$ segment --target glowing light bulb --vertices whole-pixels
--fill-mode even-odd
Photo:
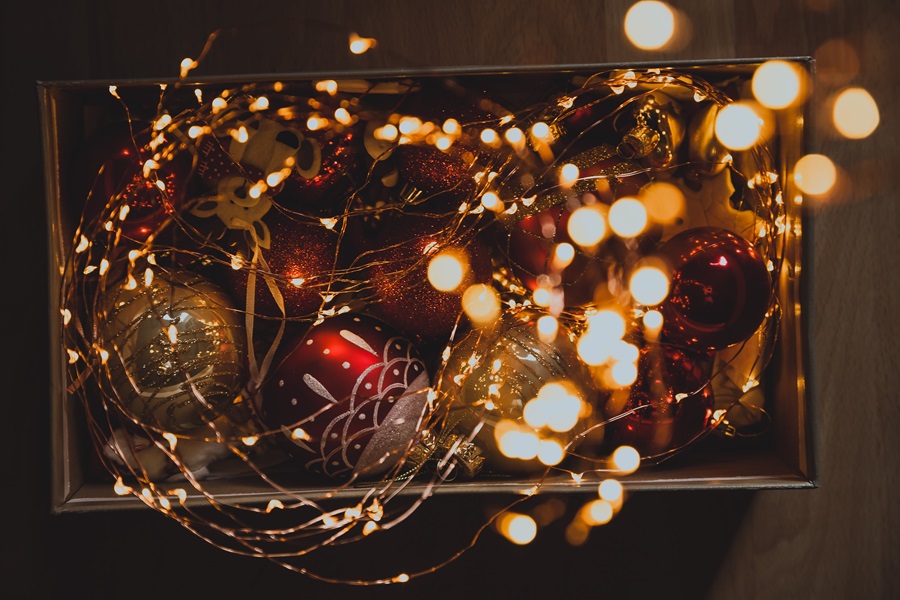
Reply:
[[[589,332],[580,338],[577,344],[577,352],[582,361],[589,366],[597,366],[603,364],[608,361],[611,356],[612,351],[612,347],[614,340],[604,336]]]
[[[675,13],[667,3],[656,1],[640,1],[633,5],[626,14],[624,25],[626,35],[631,43],[640,49],[649,50],[657,50],[666,45],[671,39],[675,30]]]
[[[553,466],[559,464],[565,458],[565,451],[561,444],[555,440],[548,439],[539,441],[539,447],[537,457],[540,462],[547,466]]]
[[[514,127],[507,130],[504,135],[505,139],[512,145],[515,147],[519,147],[524,140],[524,134],[520,128]]]
[[[533,541],[536,536],[537,530],[537,525],[534,519],[528,515],[513,513],[509,513],[501,516],[498,522],[499,529],[502,535],[512,542],[518,545],[525,545]]]
[[[544,315],[538,319],[536,325],[540,339],[546,343],[552,342],[556,337],[558,330],[558,322],[556,318],[550,315]]]
[[[553,254],[552,263],[554,269],[561,270],[565,269],[571,263],[575,256],[575,251],[573,246],[568,243],[564,242],[555,246]]]
[[[550,137],[550,129],[547,123],[541,122],[536,122],[531,128],[531,134],[536,138],[540,140],[546,139]]]
[[[833,122],[839,133],[845,137],[852,139],[862,139],[874,132],[880,121],[879,111],[876,102],[866,90],[858,87],[844,89],[836,98],[832,113]]]
[[[338,88],[338,83],[334,80],[322,80],[316,82],[315,87],[316,90],[322,92],[324,91],[330,95],[336,95]]]
[[[604,309],[587,317],[588,327],[588,331],[593,334],[601,335],[609,339],[620,339],[625,335],[626,325],[624,318],[618,312],[608,309]]]
[[[639,303],[646,306],[655,306],[662,302],[667,296],[669,291],[669,282],[668,277],[663,271],[658,268],[649,266],[636,269],[629,280],[629,290],[634,299]]]
[[[606,220],[604,215],[599,208],[592,206],[583,206],[572,212],[567,224],[567,232],[574,242],[580,246],[587,248],[595,246],[603,239],[606,234]]]
[[[718,140],[726,147],[733,150],[745,150],[751,147],[757,142],[761,135],[764,122],[757,112],[749,105],[744,103],[733,103],[722,108],[717,114],[715,124],[715,133]]]
[[[793,177],[798,188],[805,193],[814,196],[826,194],[834,185],[837,178],[837,172],[834,163],[826,156],[819,154],[808,154],[798,160],[795,166]]]
[[[600,498],[608,502],[613,503],[617,502],[622,499],[624,491],[622,484],[618,481],[614,479],[606,479],[599,484],[598,491]]]
[[[364,53],[376,45],[376,40],[372,38],[364,38],[355,33],[351,33],[349,37],[349,48],[351,53],[359,55]]]
[[[498,448],[505,457],[526,460],[532,460],[537,456],[539,448],[539,439],[533,431],[522,431],[515,422],[505,419],[498,422],[493,433]]]
[[[442,129],[446,134],[451,135],[458,135],[461,131],[460,123],[456,120],[451,118],[446,120],[443,124]]]
[[[502,210],[504,204],[499,198],[496,193],[488,191],[483,194],[481,198],[481,203],[485,209],[489,210],[494,211]]]
[[[610,375],[614,384],[620,387],[625,387],[629,386],[636,381],[638,375],[637,366],[633,363],[624,361],[622,362],[616,362],[610,371]]]
[[[467,270],[465,263],[455,252],[445,251],[434,256],[429,263],[428,270],[428,278],[431,285],[440,291],[449,292],[455,290],[462,282]]]
[[[678,187],[670,183],[658,181],[650,184],[641,190],[640,197],[651,220],[663,224],[671,224],[676,222],[678,218],[684,215],[686,211],[686,202],[683,194]]]
[[[579,169],[575,164],[567,163],[561,167],[560,171],[559,180],[560,185],[564,187],[570,187],[578,180],[580,173]]]
[[[612,345],[612,350],[611,354],[613,359],[617,361],[624,362],[637,363],[639,356],[639,349],[634,345],[623,340],[616,340]]]
[[[492,146],[497,144],[500,140],[499,136],[495,130],[488,128],[481,131],[480,137],[481,141],[486,144]]]
[[[800,99],[803,86],[802,73],[796,65],[781,60],[772,60],[764,63],[757,68],[752,79],[752,90],[755,97],[760,104],[770,109],[782,109],[794,104]]]
[[[492,323],[499,317],[501,308],[499,294],[491,287],[484,284],[475,284],[467,288],[463,294],[462,299],[462,307],[464,312],[473,323],[477,325],[486,325]]]
[[[590,502],[585,506],[581,514],[583,519],[588,525],[593,526],[603,525],[611,521],[614,515],[614,510],[610,502],[603,499],[599,499]]]
[[[663,324],[663,316],[661,312],[657,310],[650,310],[645,313],[642,319],[644,327],[652,331],[658,332],[661,328]]]
[[[618,200],[610,207],[608,216],[610,228],[618,235],[625,238],[634,237],[641,233],[647,225],[647,212],[643,204],[638,199],[625,197]]]
[[[612,461],[615,468],[624,474],[629,474],[635,472],[638,468],[640,464],[640,455],[637,450],[630,446],[620,446],[613,452]]]

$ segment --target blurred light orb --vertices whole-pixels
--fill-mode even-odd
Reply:
[[[582,206],[572,212],[567,224],[567,232],[573,241],[581,247],[589,248],[597,245],[604,237],[606,233],[606,221],[604,215],[599,208],[592,206]]]
[[[465,266],[458,256],[449,252],[442,252],[433,257],[429,263],[428,270],[428,278],[431,285],[440,291],[449,292],[454,290],[461,284],[466,272]]]
[[[620,446],[613,452],[612,459],[613,464],[616,469],[625,474],[629,474],[635,472],[638,468],[640,464],[640,456],[637,450],[630,446]]]
[[[765,122],[750,105],[743,103],[732,103],[722,108],[717,115],[715,125],[715,133],[717,138],[723,145],[732,150],[745,150],[751,148],[759,139]]]
[[[510,513],[501,517],[499,524],[500,532],[510,541],[518,545],[525,545],[533,541],[536,536],[537,530],[537,525],[534,519],[527,515]]]
[[[609,502],[617,502],[622,499],[624,491],[621,483],[614,479],[606,479],[599,484],[598,491],[600,498]]]
[[[880,114],[875,100],[865,89],[858,87],[851,87],[840,92],[835,101],[832,116],[834,125],[840,134],[849,139],[862,139],[871,135],[878,126],[880,121]]]
[[[620,199],[613,203],[609,210],[609,224],[611,229],[619,236],[625,238],[635,237],[643,231],[647,224],[647,212],[643,204],[638,199],[625,197]]]
[[[591,501],[584,508],[583,518],[588,525],[594,526],[603,525],[609,522],[614,517],[614,511],[612,505],[604,499]]]
[[[630,42],[637,47],[644,50],[658,50],[667,44],[671,39],[675,30],[675,13],[668,4],[658,1],[641,1],[634,4],[626,14],[624,25],[626,35]]]
[[[624,319],[621,314],[613,310],[605,309],[587,317],[588,326],[590,334],[600,335],[608,339],[620,339],[624,336],[626,328],[626,324]]]
[[[616,362],[610,371],[611,378],[615,385],[623,388],[629,386],[635,382],[638,375],[638,371],[637,367],[634,363],[626,361]]]
[[[786,61],[772,60],[764,63],[757,68],[752,79],[752,90],[755,97],[760,104],[771,109],[782,109],[793,105],[800,99],[804,84],[801,70],[795,65]]]
[[[669,278],[661,269],[654,267],[647,266],[636,269],[629,281],[629,290],[633,298],[639,303],[646,306],[655,306],[661,303],[667,296],[669,292]]]
[[[565,456],[565,452],[561,444],[555,440],[549,439],[540,441],[537,457],[540,462],[547,466],[554,466],[562,462]]]
[[[475,284],[468,287],[463,294],[462,299],[462,306],[465,313],[471,321],[477,325],[484,325],[492,323],[499,317],[501,308],[499,294],[491,287],[484,284]]]
[[[793,177],[795,183],[800,190],[809,195],[816,196],[825,194],[836,184],[837,172],[835,165],[828,157],[820,154],[808,154],[799,159],[795,166]]]
[[[642,188],[640,196],[650,219],[660,224],[674,224],[678,218],[684,215],[686,211],[686,203],[684,195],[678,187],[668,182],[656,181]]]
[[[644,313],[642,320],[645,327],[651,330],[660,330],[663,324],[663,317],[661,312],[657,310],[651,310]]]

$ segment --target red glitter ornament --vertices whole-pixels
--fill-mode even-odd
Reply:
[[[414,442],[426,413],[429,378],[424,365],[410,342],[386,324],[366,315],[349,313],[325,320],[299,339],[272,373],[264,387],[261,411],[266,425],[283,433],[291,453],[303,462],[308,470],[331,477],[376,476],[385,473],[399,461]]]
[[[392,152],[392,157],[396,163],[399,175],[404,179],[405,184],[400,193],[401,199],[407,208],[415,208],[427,211],[440,211],[456,210],[462,202],[472,197],[476,188],[475,182],[467,165],[458,157],[430,146],[420,145],[400,145]]]
[[[659,251],[671,263],[670,294],[660,307],[664,320],[663,335],[668,341],[698,349],[721,349],[745,340],[759,328],[769,307],[771,292],[771,282],[765,260],[747,240],[726,230],[713,227],[701,227],[684,231],[668,240]]]
[[[363,159],[364,153],[361,149],[361,134],[355,129],[348,129],[339,133],[332,131],[325,133],[316,132],[306,133],[306,138],[316,145],[303,146],[297,156],[297,165],[289,179],[285,181],[284,190],[275,197],[275,201],[283,206],[296,210],[314,208],[327,211],[344,202],[348,195],[365,179],[366,163]]]
[[[641,348],[638,366],[638,378],[631,388],[624,406],[616,407],[618,396],[614,393],[606,404],[609,417],[634,409],[633,413],[610,424],[611,436],[615,443],[633,446],[644,456],[655,456],[681,447],[693,440],[709,425],[714,401],[712,387],[708,384],[713,362],[712,354],[663,345],[649,344]]]
[[[184,153],[178,154],[173,160],[162,162],[159,168],[148,172],[149,177],[144,177],[144,163],[154,155],[146,145],[150,141],[149,131],[141,131],[132,136],[130,128],[122,126],[106,131],[96,140],[87,154],[91,156],[87,174],[93,178],[91,196],[85,209],[85,215],[95,215],[108,208],[121,210],[127,206],[125,217],[121,222],[122,234],[125,238],[141,243],[160,228],[179,208],[184,201],[187,184],[191,174],[191,159]],[[157,181],[162,182],[163,188],[159,187]]]
[[[256,266],[255,301],[253,312],[265,316],[278,318],[282,315],[266,281],[267,277],[278,288],[284,300],[285,313],[287,317],[298,317],[315,313],[322,306],[323,296],[329,289],[338,249],[338,235],[320,224],[301,221],[289,217],[273,209],[265,216],[264,221],[271,235],[270,248],[260,250],[265,263]],[[241,307],[245,308],[251,256],[248,252],[242,250],[243,266],[237,270],[229,269],[228,276],[230,289]]]
[[[452,236],[445,228],[450,224],[447,219],[430,219],[423,217],[406,216],[389,222],[375,240],[368,273],[377,298],[373,308],[387,322],[408,334],[428,338],[434,338],[449,335],[462,311],[461,294],[470,284],[491,282],[492,271],[489,248],[474,236],[457,232]],[[462,283],[452,292],[439,291],[428,282],[427,272],[430,259],[442,250],[457,250],[469,265]]]

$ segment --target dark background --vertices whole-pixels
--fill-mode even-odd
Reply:
[[[4,393],[0,402],[5,453],[0,481],[0,595],[7,597],[216,597],[233,598],[398,596],[443,598],[578,595],[585,597],[900,598],[900,462],[896,434],[900,421],[897,364],[900,307],[897,260],[900,219],[895,177],[900,155],[896,103],[900,10],[894,1],[783,0],[675,2],[692,22],[690,42],[680,51],[657,54],[637,50],[624,39],[621,23],[630,2],[412,2],[99,2],[3,3],[3,146],[2,333]],[[520,549],[489,531],[470,552],[437,573],[400,586],[366,590],[320,583],[263,561],[225,554],[151,511],[50,516],[47,257],[36,80],[174,77],[182,58],[198,54],[209,32],[220,28],[224,33],[196,74],[209,75],[434,66],[606,63],[653,60],[813,55],[825,40],[842,37],[856,50],[819,61],[819,84],[813,97],[812,149],[829,155],[842,169],[843,185],[834,197],[817,205],[813,228],[812,385],[817,412],[821,489],[796,491],[643,493],[632,496],[612,524],[594,532],[586,545],[575,549],[564,542],[562,521],[541,530],[535,542]],[[450,496],[431,499],[405,532],[376,550],[363,547],[321,557],[313,563],[334,574],[387,576],[460,548],[499,498]],[[867,141],[841,141],[825,127],[828,95],[841,83],[861,84],[873,94],[881,110],[881,127]],[[379,39],[379,48],[362,56],[349,55],[346,42],[349,30]]]

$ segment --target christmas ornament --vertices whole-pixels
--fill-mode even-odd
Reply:
[[[461,294],[469,286],[476,283],[490,283],[492,275],[490,253],[486,245],[462,228],[455,231],[446,219],[432,219],[414,216],[405,216],[385,223],[384,228],[375,239],[372,252],[367,256],[369,278],[377,297],[373,307],[384,320],[408,334],[430,339],[448,335],[456,324],[462,309]],[[456,290],[448,292],[436,290],[429,282],[427,275],[429,261],[434,255],[447,250],[456,251],[467,266],[463,280]]]
[[[337,260],[338,244],[338,233],[324,227],[319,223],[311,223],[299,220],[272,209],[265,216],[265,228],[270,234],[270,246],[261,248],[257,262],[254,266],[252,245],[245,243],[235,254],[239,259],[227,273],[229,288],[242,308],[246,308],[248,283],[251,271],[255,273],[254,313],[267,317],[299,317],[315,313],[322,306],[323,296],[332,291],[332,274]],[[283,302],[284,313],[279,306],[279,301]],[[277,299],[273,286],[282,300]]]
[[[296,164],[289,179],[285,181],[284,188],[275,198],[277,203],[293,210],[313,210],[317,214],[333,216],[342,208],[345,200],[365,179],[367,162],[362,159],[360,133],[355,129],[343,129],[339,132],[335,130],[308,132],[304,138],[308,143],[302,145],[296,156]]]
[[[403,144],[394,149],[392,157],[397,166],[398,172],[404,183],[400,193],[400,201],[409,209],[419,209],[431,212],[455,211],[461,203],[471,198],[475,191],[476,185],[467,165],[458,157],[426,145],[411,145]]]
[[[127,239],[139,243],[144,242],[178,211],[184,200],[188,181],[191,174],[191,158],[185,153],[178,154],[171,160],[162,162],[159,168],[145,171],[144,165],[154,155],[147,145],[151,135],[145,130],[133,134],[129,127],[114,127],[105,132],[95,140],[92,147],[88,149],[87,172],[92,179],[91,196],[85,208],[85,215],[96,215],[111,210],[116,212],[108,218],[123,216],[121,227],[122,235]]]
[[[770,305],[771,283],[765,260],[750,243],[733,233],[719,228],[702,227],[685,231],[668,240],[660,249],[660,254],[668,260],[671,267],[669,295],[660,307],[664,318],[663,332],[665,339],[673,343],[699,349],[721,349],[747,339],[761,324]]]
[[[634,447],[644,456],[656,456],[679,448],[690,442],[709,425],[713,406],[712,386],[708,385],[712,364],[712,354],[664,345],[650,344],[641,347],[638,365],[638,379],[625,393],[613,392],[605,404],[607,417],[611,418],[631,410],[626,417],[612,421],[609,425],[611,437],[617,445],[625,444]]]
[[[109,379],[124,410],[147,426],[173,432],[191,431],[208,423],[232,403],[240,394],[245,378],[246,344],[242,320],[233,308],[229,299],[220,289],[198,275],[181,272],[157,273],[149,284],[138,284],[131,289],[120,282],[109,289],[103,298],[100,344],[108,354]]]
[[[729,153],[719,142],[715,134],[715,123],[720,107],[715,102],[707,101],[702,104],[700,108],[691,119],[687,134],[688,155],[690,166],[688,179],[693,182],[699,182],[700,178],[712,177],[722,172],[727,167]]]
[[[586,367],[578,357],[576,348],[564,326],[560,326],[554,341],[542,341],[536,328],[537,312],[520,310],[516,313],[507,312],[490,330],[474,330],[453,349],[440,376],[440,388],[453,398],[450,420],[458,424],[456,429],[465,435],[477,430],[474,442],[485,454],[487,468],[506,473],[533,473],[547,468],[534,453],[527,459],[509,457],[501,449],[501,442],[497,439],[498,429],[510,421],[526,430],[525,411],[528,403],[539,396],[545,384],[556,383],[563,384],[580,399],[580,407],[576,407],[577,422],[565,431],[543,431],[545,439],[552,440],[563,448],[586,425],[586,407],[595,401],[596,391]],[[533,443],[538,444],[540,431],[533,429],[531,433]]]
[[[331,477],[373,477],[384,474],[396,464],[412,446],[427,414],[427,392],[430,382],[424,364],[410,342],[388,325],[367,315],[349,313],[324,320],[298,340],[271,374],[263,389],[261,409],[264,421],[270,429],[281,431],[292,452],[309,470]]]
[[[624,159],[639,159],[650,167],[659,168],[670,166],[676,161],[678,150],[684,136],[684,126],[679,105],[670,96],[658,91],[643,93],[630,102],[630,111],[618,116],[615,121],[616,129],[625,132],[616,148],[617,153]],[[627,113],[628,119],[622,119]]]
[[[208,186],[215,186],[219,180],[228,175],[239,175],[252,182],[265,181],[269,175],[287,169],[291,173],[296,172],[305,177],[312,177],[317,174],[321,165],[321,150],[317,141],[306,136],[299,130],[266,117],[255,117],[239,123],[231,134],[223,137],[212,135],[205,136],[197,142],[197,162],[196,173]]]

